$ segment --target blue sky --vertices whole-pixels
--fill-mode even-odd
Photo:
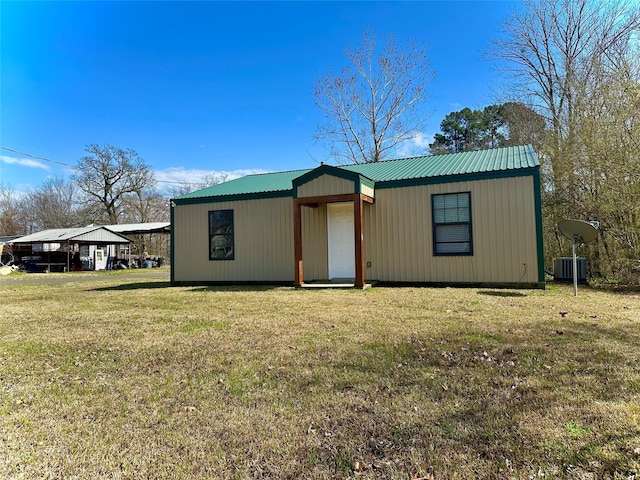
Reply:
[[[428,46],[428,54],[436,79],[428,86],[430,118],[420,144],[407,145],[407,153],[422,154],[446,113],[466,107],[480,108],[497,101],[494,90],[500,75],[482,58],[482,51],[499,33],[501,20],[519,4],[507,1],[395,2],[20,2],[2,1],[0,5],[1,37],[0,140],[0,182],[19,192],[42,183],[48,176],[69,176],[72,169],[10,150],[73,165],[83,156],[86,144],[106,144],[135,149],[161,180],[196,181],[208,172],[226,172],[232,177],[254,172],[311,168],[326,159],[326,150],[312,139],[323,113],[315,107],[312,93],[315,80],[329,68],[337,72],[345,64],[344,51],[348,44],[358,45],[366,29],[381,39],[392,33],[403,39],[415,38]]]

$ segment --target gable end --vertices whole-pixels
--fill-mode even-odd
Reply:
[[[337,167],[325,165],[321,166],[293,180],[293,194],[294,198],[301,198],[319,196],[347,194],[356,194],[363,193],[373,198],[374,194],[374,181],[361,174]]]

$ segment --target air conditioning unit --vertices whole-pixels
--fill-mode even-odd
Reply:
[[[554,280],[558,282],[573,282],[573,257],[560,257],[554,259]],[[578,283],[585,284],[587,283],[586,276],[586,259],[582,257],[577,257],[577,275]]]

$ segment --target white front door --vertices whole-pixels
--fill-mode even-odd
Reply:
[[[342,278],[350,279],[355,278],[355,245],[354,222],[354,213],[353,202],[327,204],[327,210],[328,252],[328,267],[329,279]]]
[[[97,247],[94,253],[94,270],[105,270],[107,265],[107,258],[103,249],[98,249]]]

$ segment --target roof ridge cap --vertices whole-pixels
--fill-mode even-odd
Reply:
[[[235,178],[235,179],[232,180],[235,180],[246,177],[268,175],[277,174],[292,173],[310,170],[312,170],[318,167],[306,167],[308,168],[295,169],[280,171],[264,172],[260,173],[256,173],[250,174]],[[225,183],[227,182],[223,182],[221,183]],[[211,185],[214,186],[216,185]]]

